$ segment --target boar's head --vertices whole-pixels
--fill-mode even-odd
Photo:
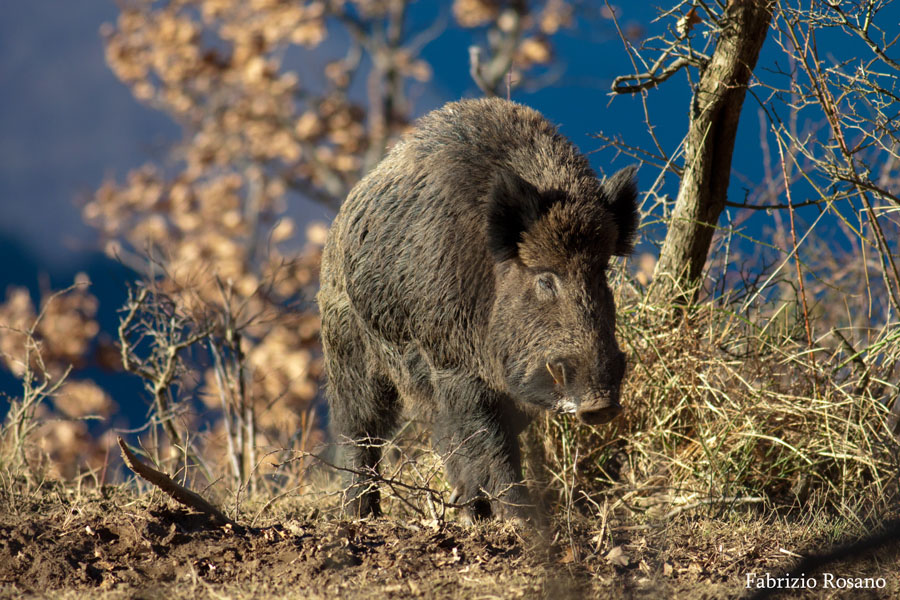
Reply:
[[[497,174],[489,200],[486,234],[494,262],[495,294],[488,330],[488,345],[510,396],[548,409],[575,413],[582,421],[592,424],[605,423],[620,413],[619,392],[627,364],[615,338],[615,303],[605,275],[611,256],[630,253],[638,220],[633,167],[625,169],[604,181],[590,197],[574,197],[570,192],[557,190],[541,191],[511,171]]]

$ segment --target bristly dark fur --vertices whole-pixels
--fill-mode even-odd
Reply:
[[[596,423],[618,411],[619,388],[625,371],[624,358],[615,339],[615,305],[604,274],[611,255],[629,249],[636,224],[635,192],[630,170],[601,184],[584,156],[535,110],[498,98],[451,103],[423,117],[378,166],[353,188],[335,220],[323,252],[319,300],[330,416],[336,440],[347,444],[346,462],[355,474],[348,495],[348,511],[355,516],[378,515],[381,509],[373,475],[381,457],[379,445],[365,442],[388,438],[400,422],[402,409],[432,415],[435,448],[446,458],[447,477],[459,502],[468,504],[472,516],[528,514],[529,495],[522,482],[518,435],[528,422],[525,407],[577,410],[582,419]]]

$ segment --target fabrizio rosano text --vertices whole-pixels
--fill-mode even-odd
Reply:
[[[886,588],[886,579],[882,577],[875,578],[869,577],[844,577],[829,573],[823,573],[812,576],[787,574],[773,577],[770,573],[759,574],[755,573],[747,573],[745,588],[752,589],[880,589]]]

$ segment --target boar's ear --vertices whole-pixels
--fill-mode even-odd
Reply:
[[[603,192],[617,227],[618,233],[614,251],[616,255],[624,256],[631,253],[639,219],[637,203],[637,190],[634,176],[637,170],[637,166],[629,166],[617,172],[602,182]]]
[[[518,245],[524,232],[549,208],[535,187],[515,173],[503,170],[495,176],[488,199],[486,229],[488,245],[493,256],[498,262],[516,257],[518,253]]]

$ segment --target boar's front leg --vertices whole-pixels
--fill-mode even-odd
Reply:
[[[464,375],[435,377],[437,407],[434,426],[434,443],[444,461],[448,479],[453,491],[451,502],[467,505],[463,516],[465,520],[488,518],[495,512],[504,517],[527,518],[530,514],[532,507],[527,489],[521,480],[521,459],[517,436],[523,425],[520,421],[518,412],[511,408],[511,401],[497,394],[476,378]]]

